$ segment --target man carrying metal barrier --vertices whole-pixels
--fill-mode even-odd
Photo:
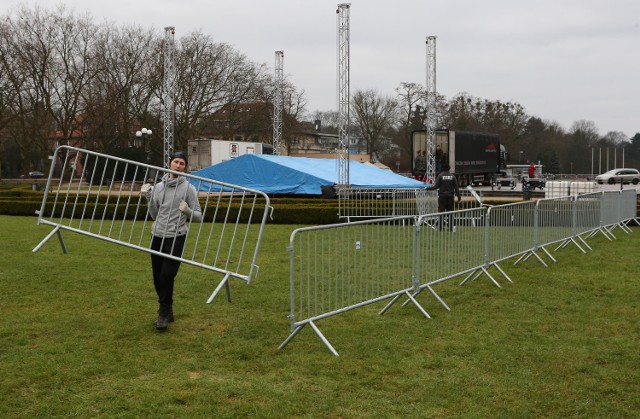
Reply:
[[[458,204],[461,200],[461,196],[457,180],[455,176],[449,172],[450,167],[447,163],[443,167],[443,171],[439,173],[433,185],[426,188],[429,190],[438,190],[438,212],[445,212],[454,211],[454,196],[458,197]],[[449,230],[453,232],[454,226],[451,217],[448,217]],[[440,229],[444,228],[442,224],[443,219],[441,217]]]
[[[144,184],[140,190],[147,200],[149,213],[153,220],[151,249],[163,253],[175,256],[182,257],[187,231],[187,220],[202,222],[202,214],[195,187],[188,182],[186,178],[170,172],[165,175],[160,183],[154,187],[150,184]],[[159,308],[157,320],[154,327],[161,332],[167,329],[168,323],[174,321],[173,306],[173,295],[174,281],[180,266],[181,262],[151,253],[154,286],[158,297]],[[187,164],[187,157],[185,153],[177,151],[170,158],[170,170],[177,172],[184,172]]]

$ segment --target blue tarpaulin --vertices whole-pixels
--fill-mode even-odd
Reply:
[[[257,190],[270,194],[295,194],[322,195],[321,186],[338,184],[338,171],[336,159],[328,159],[248,154],[190,173],[197,176]],[[384,170],[357,162],[351,161],[349,165],[349,182],[353,188],[423,188],[427,186],[422,182]],[[200,185],[196,182],[191,182],[201,189],[208,189],[209,185]]]

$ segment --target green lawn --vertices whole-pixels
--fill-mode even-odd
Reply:
[[[295,226],[269,225],[266,229],[259,259],[260,272],[251,284],[231,281],[232,303],[227,302],[223,291],[209,306],[205,302],[222,278],[217,274],[183,264],[174,291],[176,320],[164,334],[154,331],[156,308],[148,254],[76,234],[63,233],[69,253],[63,254],[55,237],[36,253],[30,252],[52,228],[36,225],[36,218],[0,216],[3,244],[0,260],[0,314],[0,417],[431,417],[574,417],[633,418],[640,412],[640,293],[637,256],[640,245],[640,228],[628,235],[616,229],[617,240],[610,242],[600,234],[588,242],[594,250],[585,255],[572,245],[553,254],[559,262],[546,268],[533,259],[515,266],[507,262],[501,264],[514,283],[499,279],[503,289],[496,288],[485,276],[460,287],[456,278],[435,287],[453,311],[445,311],[427,291],[417,298],[433,318],[425,319],[411,304],[401,309],[399,303],[382,317],[377,314],[386,301],[317,322],[318,326],[341,355],[333,357],[308,326],[282,351],[277,348],[289,334],[289,237]]]

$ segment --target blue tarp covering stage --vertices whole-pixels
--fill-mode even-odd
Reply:
[[[248,154],[191,173],[193,175],[261,191],[268,194],[291,194],[322,195],[321,186],[338,184],[337,160],[331,159]],[[360,163],[351,161],[349,165],[350,169],[349,181],[353,188],[423,188],[427,186],[422,182],[384,170]],[[201,185],[201,189],[208,189],[210,185]],[[195,187],[199,185],[194,182]]]

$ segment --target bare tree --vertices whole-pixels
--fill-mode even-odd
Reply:
[[[312,119],[315,121],[320,121],[321,126],[324,132],[336,134],[338,133],[339,117],[339,113],[336,111],[327,111],[325,112],[317,110],[312,115]]]
[[[570,129],[570,133],[580,141],[589,146],[594,146],[600,138],[599,130],[598,129],[593,121],[580,120],[573,123]]]
[[[630,139],[623,132],[619,131],[610,131],[603,137],[603,141],[608,144],[615,146],[620,146],[630,142]]]
[[[226,106],[231,111],[228,116],[232,119],[237,116],[233,109],[240,111],[240,104],[258,101],[260,97],[260,92],[265,90],[268,83],[264,65],[256,65],[227,44],[214,42],[209,36],[196,32],[181,39],[176,60],[177,75],[176,108],[176,139],[183,148],[188,139],[202,134],[207,128],[206,118]],[[234,126],[234,122],[229,122],[230,129]]]
[[[298,121],[306,115],[307,98],[304,90],[298,90],[294,84],[285,76],[281,89],[282,99],[282,141],[289,155],[294,139],[301,130],[301,126]],[[265,82],[264,89],[258,89],[259,102],[263,103],[264,114],[269,116],[267,121],[261,118],[263,137],[259,140],[264,142],[271,143],[273,138],[273,131],[274,117],[273,112],[274,108],[276,87],[274,77],[268,76]]]
[[[294,84],[289,80],[285,78],[283,89],[283,106],[285,113],[297,120],[301,120],[306,114],[307,99],[305,89],[298,90]]]
[[[399,116],[402,120],[401,125],[407,131],[409,131],[410,127],[422,128],[424,124],[424,114],[419,110],[424,108],[425,92],[424,87],[420,84],[403,82],[395,90],[397,94],[398,110]]]
[[[352,105],[354,116],[354,121],[367,145],[367,152],[372,158],[388,149],[390,142],[385,140],[384,134],[392,128],[397,120],[397,101],[391,97],[386,97],[382,96],[372,89],[363,91],[361,90],[356,91],[352,99]]]
[[[14,90],[14,111],[15,118],[10,128],[14,140],[23,157],[34,166],[43,166],[52,144],[64,144],[77,135],[80,125],[78,115],[84,111],[82,92],[98,71],[93,60],[93,34],[95,29],[89,18],[75,16],[67,11],[64,6],[60,6],[54,11],[48,11],[37,7],[33,10],[23,7],[19,9],[15,18],[7,18],[4,22],[3,40],[0,52],[4,69],[9,75],[9,84]]]
[[[16,19],[7,18],[3,23],[2,40],[0,44],[0,54],[2,58],[3,71],[8,78],[6,85],[13,89],[15,102],[13,108],[15,118],[6,128],[20,155],[19,157],[29,168],[40,168],[49,149],[47,140],[54,126],[53,115],[51,111],[51,94],[50,77],[53,64],[54,49],[49,41],[54,36],[50,15],[39,9],[32,11],[23,7],[18,10]]]
[[[161,129],[159,119],[160,108],[158,96],[162,85],[161,74],[162,64],[160,39],[153,31],[134,26],[126,27],[117,27],[108,23],[101,26],[96,35],[96,51],[94,60],[101,70],[84,91],[84,99],[86,106],[83,123],[89,135],[87,147],[108,151],[131,143],[134,132],[142,126],[152,129],[159,135],[152,140],[157,155],[162,153],[162,142],[155,139],[160,137]]]

